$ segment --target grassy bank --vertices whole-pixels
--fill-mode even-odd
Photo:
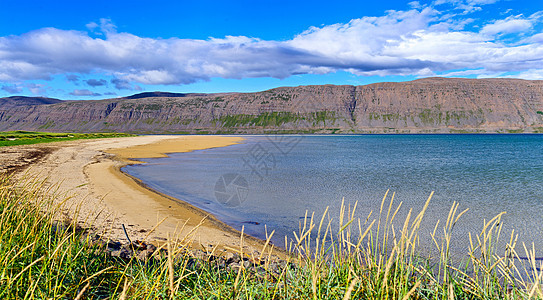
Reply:
[[[294,241],[287,243],[292,256],[283,264],[276,264],[270,257],[268,244],[260,253],[240,253],[241,263],[227,267],[221,266],[217,258],[225,253],[196,253],[188,248],[189,240],[170,240],[158,248],[150,259],[122,259],[113,257],[103,250],[104,244],[93,241],[85,231],[58,222],[61,207],[53,205],[52,188],[47,188],[34,181],[18,182],[16,188],[8,177],[0,180],[0,299],[7,299],[282,299],[519,299],[543,296],[540,285],[542,278],[537,260],[532,252],[523,248],[522,256],[528,256],[527,267],[522,268],[512,235],[503,253],[499,253],[496,245],[501,235],[500,215],[489,221],[479,233],[473,235],[468,261],[461,265],[453,265],[449,258],[449,246],[454,225],[462,215],[456,204],[452,207],[446,224],[431,236],[440,255],[431,261],[417,257],[418,231],[426,207],[418,213],[412,212],[397,229],[392,225],[399,205],[394,204],[393,195],[385,195],[379,212],[363,220],[354,219],[356,207],[344,207],[339,216],[307,217],[301,224]],[[258,263],[258,268],[250,267]]]
[[[5,146],[24,145],[42,143],[83,139],[105,138],[114,137],[121,137],[130,136],[132,135],[121,133],[56,133],[42,132],[20,131],[11,131],[7,132],[0,132],[0,147]]]

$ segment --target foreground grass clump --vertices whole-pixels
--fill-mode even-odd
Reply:
[[[47,197],[43,187],[29,182],[17,188],[11,185],[8,178],[1,178],[0,184],[0,299],[7,299],[61,298],[72,297],[87,284],[94,286],[93,292],[97,294],[103,293],[111,288],[113,281],[104,276],[116,266],[109,263],[106,257],[97,253],[83,241],[75,230],[55,222],[54,217],[58,211],[52,204],[51,199]]]
[[[442,230],[435,230],[431,237],[439,256],[429,259],[418,258],[419,228],[430,198],[419,213],[409,213],[405,220],[398,223],[395,217],[400,205],[394,206],[394,194],[390,199],[385,195],[378,215],[361,220],[354,218],[356,207],[343,207],[338,219],[334,219],[326,212],[322,217],[306,216],[293,240],[285,244],[291,255],[279,263],[272,258],[271,247],[267,242],[259,253],[245,253],[241,237],[239,250],[240,264],[225,266],[211,258],[224,255],[215,249],[200,256],[186,246],[192,243],[190,236],[180,240],[170,240],[160,247],[149,260],[119,259],[108,255],[91,241],[83,231],[58,223],[59,207],[52,204],[51,192],[32,180],[13,186],[9,178],[0,179],[0,299],[236,299],[508,299],[543,298],[541,289],[542,273],[534,252],[523,248],[527,260],[521,260],[515,249],[515,238],[511,234],[501,255],[497,246],[501,233],[501,215],[485,223],[480,233],[472,235],[470,251],[466,263],[455,265],[451,262],[448,251],[454,226],[464,212],[458,212],[458,204],[453,206]]]
[[[132,136],[124,133],[56,133],[42,132],[20,131],[10,131],[8,132],[0,132],[0,147],[5,146],[24,145],[42,143],[83,139],[105,138],[114,137],[119,137]]]

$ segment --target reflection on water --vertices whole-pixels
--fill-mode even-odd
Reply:
[[[298,230],[300,221],[308,210],[319,216],[329,206],[331,216],[336,218],[343,198],[347,204],[358,202],[357,217],[365,218],[372,210],[376,212],[387,189],[395,193],[395,202],[404,202],[397,218],[402,221],[409,207],[419,211],[432,191],[436,191],[423,222],[422,232],[428,235],[438,219],[443,223],[453,202],[459,202],[459,211],[469,208],[455,228],[452,252],[464,253],[467,248],[467,232],[476,233],[482,229],[483,222],[504,211],[508,213],[503,217],[507,232],[514,228],[521,236],[520,240],[530,243],[535,242],[538,249],[542,249],[543,211],[543,136],[537,135],[362,135],[358,136],[297,136],[297,140],[270,139],[264,136],[246,136],[246,143],[220,148],[173,154],[169,158],[145,159],[150,163],[125,167],[124,171],[141,179],[151,187],[213,213],[220,219],[237,229],[245,228],[245,232],[258,237],[265,237],[265,224],[268,231],[276,230],[274,242],[280,246],[284,245],[284,236]],[[422,241],[422,246],[432,247]]]

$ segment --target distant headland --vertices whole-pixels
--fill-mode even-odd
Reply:
[[[408,82],[385,82],[360,86],[340,85],[330,85],[282,87],[260,92],[250,93],[188,94],[161,92],[146,92],[122,98],[80,101],[18,96],[0,98],[0,130],[32,130],[62,132],[103,132],[213,134],[312,133],[328,134],[337,133],[357,134],[364,133],[543,133],[543,81],[508,79],[426,78]]]

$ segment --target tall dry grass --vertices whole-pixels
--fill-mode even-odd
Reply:
[[[453,204],[443,226],[436,225],[430,237],[437,256],[429,259],[420,257],[420,228],[432,195],[427,200],[420,211],[409,210],[404,220],[396,220],[401,203],[395,204],[394,194],[384,194],[379,211],[362,219],[356,218],[357,205],[343,205],[336,219],[327,211],[321,216],[307,214],[293,240],[285,239],[285,246],[290,254],[285,261],[273,260],[272,231],[259,254],[245,253],[243,235],[236,250],[250,263],[227,269],[211,258],[222,256],[217,249],[198,258],[189,246],[193,243],[190,238],[170,239],[156,253],[156,257],[146,262],[133,259],[127,261],[108,256],[91,243],[84,233],[71,226],[62,225],[57,220],[60,207],[53,204],[54,193],[39,182],[32,180],[14,183],[12,178],[0,178],[0,299],[7,299],[466,299],[518,299],[543,298],[541,285],[543,277],[541,262],[535,257],[535,250],[525,245],[517,245],[516,234],[502,232],[503,224],[501,214],[485,222],[482,230],[469,236],[470,249],[463,263],[451,259],[450,247],[455,226],[465,212],[458,209],[458,204]],[[252,267],[250,262],[258,262],[258,267]]]

